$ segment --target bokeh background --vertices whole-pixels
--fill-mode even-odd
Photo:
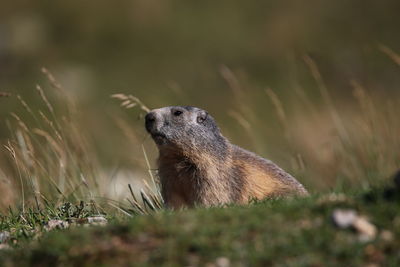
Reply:
[[[157,151],[143,129],[143,111],[139,108],[123,109],[118,100],[110,98],[113,93],[133,94],[150,108],[172,105],[192,105],[207,109],[217,120],[224,134],[233,142],[273,160],[293,174],[314,192],[336,189],[356,188],[390,176],[400,165],[399,87],[400,81],[400,2],[395,0],[379,1],[366,0],[310,1],[207,1],[181,0],[51,1],[47,0],[27,1],[18,0],[0,4],[0,91],[12,94],[0,99],[0,137],[2,145],[0,156],[0,191],[11,192],[10,200],[2,203],[18,203],[21,197],[21,185],[25,185],[25,194],[50,191],[44,176],[51,176],[55,185],[64,188],[64,184],[90,170],[93,181],[98,196],[117,197],[106,190],[127,192],[126,184],[148,177],[148,171],[153,172]],[[49,139],[36,129],[52,128],[39,111],[56,123],[64,139],[60,144],[61,150],[69,151],[61,161],[59,152],[53,154]],[[41,71],[44,66],[64,89],[62,95],[48,76]],[[38,84],[54,108],[54,113],[50,112],[37,89]],[[23,140],[36,135],[32,146],[25,149]],[[73,116],[67,104],[66,95],[73,100]],[[10,148],[20,151],[20,160],[11,152]],[[62,126],[66,117],[72,127]],[[85,162],[87,168],[70,162]],[[42,164],[29,163],[27,157]],[[147,163],[142,148],[149,154]]]

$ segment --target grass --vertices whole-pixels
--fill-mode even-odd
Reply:
[[[87,203],[81,202],[75,205],[71,203],[67,202],[58,206],[48,203],[44,207],[30,208],[24,211],[10,209],[7,216],[3,215],[0,216],[0,231],[6,231],[10,234],[9,241],[10,245],[16,247],[20,246],[20,243],[27,242],[40,238],[43,233],[47,231],[46,227],[49,221],[56,220],[68,221],[70,222],[87,218],[91,216],[105,216],[105,211],[94,203]]]
[[[315,195],[309,198],[288,200],[263,201],[243,207],[239,206],[205,209],[200,208],[175,212],[165,210],[151,215],[138,216],[128,220],[119,218],[106,227],[76,228],[68,230],[56,230],[44,235],[39,241],[29,242],[22,241],[16,249],[0,251],[1,262],[6,266],[51,265],[74,266],[108,265],[115,264],[138,266],[203,266],[207,264],[219,265],[228,262],[233,266],[245,265],[258,266],[331,266],[346,265],[357,266],[371,264],[390,266],[397,266],[400,262],[400,218],[398,212],[400,205],[400,190],[389,196],[387,188],[379,187],[372,190],[356,192],[350,195]],[[353,209],[377,226],[378,234],[372,240],[365,242],[360,241],[356,232],[348,229],[338,229],[332,222],[332,211],[337,208]]]
[[[111,198],[107,192],[109,185],[108,179],[112,182],[112,175],[104,174],[98,162],[98,158],[94,153],[94,144],[89,140],[87,132],[81,127],[76,102],[56,80],[47,69],[42,69],[58,101],[62,105],[57,105],[58,111],[49,100],[41,86],[36,86],[37,91],[44,105],[45,110],[35,111],[19,94],[16,99],[33,121],[30,126],[18,114],[10,113],[16,124],[9,124],[11,136],[5,145],[3,151],[7,153],[10,178],[8,188],[4,187],[4,194],[10,196],[11,201],[2,203],[0,207],[4,209],[11,204],[20,206],[24,214],[25,206],[34,207],[51,205],[58,206],[66,202],[76,202],[83,201],[91,203],[97,203],[107,209],[115,209],[126,214],[142,214],[161,207],[162,201],[157,190],[155,178],[150,171],[151,184],[143,179],[143,188],[134,188],[128,184],[124,185],[128,194],[123,203],[119,200]],[[146,107],[136,97],[119,94],[118,98],[125,97],[130,100],[128,108],[133,107],[137,102],[144,111]],[[143,149],[148,168],[150,169],[145,149]]]

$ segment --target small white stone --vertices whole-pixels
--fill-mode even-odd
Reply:
[[[372,240],[376,237],[377,231],[377,230],[376,226],[369,222],[366,218],[362,217],[356,217],[358,218],[354,221],[353,226],[357,231],[359,233],[359,237],[360,241],[365,242],[371,241]]]
[[[377,230],[376,226],[369,222],[365,217],[359,216],[355,210],[347,209],[334,209],[332,216],[333,220],[338,227],[343,229],[351,227],[357,231],[359,240],[362,242],[367,242],[373,240],[377,234]]]
[[[230,265],[230,260],[228,258],[224,257],[218,257],[215,262],[217,267],[229,267]]]
[[[107,219],[101,216],[92,216],[94,217],[89,217],[88,216],[87,221],[89,224],[100,225],[106,225],[108,223]]]
[[[46,230],[49,231],[55,229],[65,229],[69,227],[69,223],[67,221],[59,220],[49,220],[46,226],[45,227]]]
[[[336,209],[333,211],[332,218],[333,220],[336,225],[340,228],[347,228],[353,225],[354,221],[357,219],[357,215],[356,211],[348,209]]]
[[[380,237],[381,239],[388,242],[393,241],[394,237],[393,233],[391,231],[387,230],[383,230],[382,232],[381,230]]]

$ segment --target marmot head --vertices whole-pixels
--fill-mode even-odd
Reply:
[[[187,106],[172,106],[152,110],[145,116],[145,126],[160,150],[164,148],[170,148],[183,153],[204,152],[225,149],[227,141],[222,136],[218,127],[215,121],[206,111],[199,108]]]

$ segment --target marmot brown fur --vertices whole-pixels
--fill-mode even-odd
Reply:
[[[214,119],[205,111],[196,107],[180,106],[173,106],[152,110],[145,116],[145,125],[159,149],[158,169],[161,185],[161,192],[167,206],[172,208],[189,207],[196,205],[211,206],[229,203],[246,203],[252,199],[259,199],[297,195],[308,195],[307,191],[297,180],[270,161],[260,157],[253,153],[232,144],[221,134]]]

